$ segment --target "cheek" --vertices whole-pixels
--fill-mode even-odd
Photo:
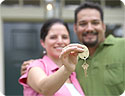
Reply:
[[[78,27],[78,32],[80,33],[84,30],[83,27]]]
[[[82,36],[83,32],[85,32],[85,29],[83,27],[79,27],[78,32],[77,32],[79,36]]]
[[[81,30],[77,30],[76,34],[79,38],[82,34],[82,31]]]
[[[70,40],[66,40],[65,42],[67,45],[70,44]]]
[[[102,41],[103,37],[102,33],[103,34],[102,32],[99,32],[98,36],[98,40],[101,41]]]
[[[57,42],[57,40],[48,40],[48,42],[47,40],[48,44],[52,45],[53,44]]]
[[[49,48],[52,46],[54,46],[52,45],[56,43],[52,41],[48,41],[46,44],[48,47]]]

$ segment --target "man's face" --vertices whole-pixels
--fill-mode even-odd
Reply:
[[[104,41],[105,37],[105,26],[103,22],[101,20],[100,14],[98,10],[94,9],[87,8],[82,10],[77,14],[77,22],[74,26],[74,30],[76,33],[81,43],[82,43],[89,47],[93,47],[98,45],[100,43]]]

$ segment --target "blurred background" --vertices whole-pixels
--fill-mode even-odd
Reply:
[[[104,10],[104,21],[107,27],[106,36],[110,35],[108,34],[113,34],[114,36],[124,38],[125,36],[125,7],[123,3],[119,0],[4,0],[0,6],[0,58],[0,75],[1,79],[0,80],[0,92],[1,92],[9,96],[9,95],[14,96],[19,96],[23,94],[23,88],[18,82],[18,80],[20,76],[20,67],[23,62],[24,61],[30,59],[40,58],[42,55],[43,48],[41,46],[39,41],[40,39],[39,35],[41,26],[46,19],[55,17],[58,18],[64,19],[68,24],[71,32],[70,37],[71,35],[71,41],[72,43],[79,42],[73,31],[74,17],[74,11],[77,6],[83,2],[88,1],[98,3],[101,5]]]

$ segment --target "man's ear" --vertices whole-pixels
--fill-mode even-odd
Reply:
[[[40,44],[41,44],[43,48],[45,48],[45,44],[43,40],[40,40]]]
[[[106,26],[103,22],[103,24],[104,34],[106,31]]]
[[[75,33],[76,33],[77,27],[77,25],[75,23],[73,28]]]

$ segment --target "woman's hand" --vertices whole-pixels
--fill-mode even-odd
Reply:
[[[71,72],[75,71],[76,66],[77,62],[77,59],[78,53],[84,52],[84,49],[82,45],[80,44],[69,44],[68,46],[64,47],[60,55],[60,59],[62,60],[62,63],[67,69],[68,70]]]

